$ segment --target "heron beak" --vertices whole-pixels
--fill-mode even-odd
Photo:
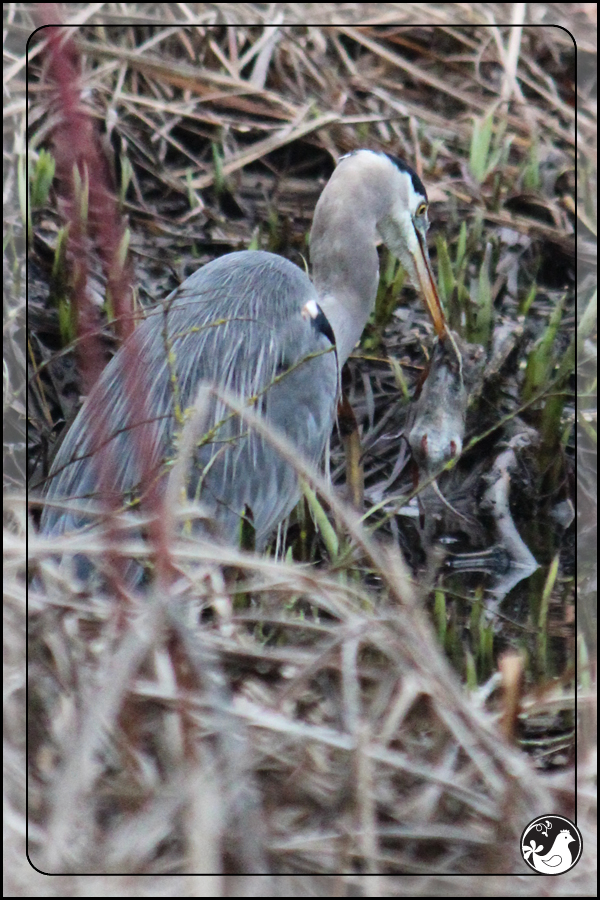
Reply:
[[[420,291],[425,306],[431,317],[437,337],[442,341],[446,338],[448,331],[448,326],[440,300],[428,253],[427,247],[424,236],[416,227],[415,230],[418,240],[418,249],[411,254],[418,282],[416,286]]]

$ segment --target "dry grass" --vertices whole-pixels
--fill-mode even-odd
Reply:
[[[581,634],[577,643],[572,620],[574,577],[567,572],[564,542],[553,545],[535,601],[536,617],[514,633],[496,610],[491,620],[498,644],[472,681],[468,659],[491,632],[487,619],[459,615],[460,602],[430,568],[415,585],[403,556],[401,509],[412,491],[408,473],[396,472],[397,434],[407,418],[397,379],[415,384],[430,326],[415,314],[393,315],[395,270],[384,280],[377,315],[347,375],[348,394],[363,433],[365,496],[379,540],[319,474],[303,468],[293,448],[283,446],[317,494],[330,521],[337,550],[315,535],[301,553],[261,557],[187,538],[177,526],[191,511],[169,509],[158,538],[143,543],[109,530],[103,542],[84,532],[59,539],[39,537],[30,518],[28,556],[38,576],[29,589],[28,846],[31,862],[54,877],[38,876],[25,859],[25,538],[28,509],[23,496],[26,470],[33,484],[45,476],[56,428],[75,408],[80,385],[70,363],[79,342],[52,277],[62,220],[52,192],[26,219],[18,199],[37,176],[25,177],[25,40],[34,23],[33,8],[7,4],[5,12],[5,128],[11,136],[6,167],[5,310],[5,597],[5,890],[8,895],[345,895],[594,895],[594,646],[588,620],[595,568],[581,568]],[[595,515],[588,451],[594,441],[595,296],[588,273],[595,258],[595,107],[585,79],[580,77],[576,134],[570,36],[550,23],[572,27],[582,60],[596,60],[592,5],[497,4],[276,4],[68,5],[83,59],[85,108],[107,129],[116,161],[116,187],[131,228],[130,249],[139,306],[163,296],[184,276],[218,254],[250,245],[283,253],[300,264],[315,202],[336,157],[362,145],[411,159],[430,189],[438,268],[450,316],[481,338],[486,324],[467,298],[486,297],[495,330],[522,334],[484,384],[497,392],[496,408],[474,407],[462,475],[474,493],[505,426],[524,416],[539,441],[522,462],[521,504],[543,493],[540,517],[573,496],[574,349],[574,160],[580,160],[580,312],[588,316],[578,335],[582,445],[580,513],[591,547]],[[530,878],[519,854],[519,835],[533,816],[551,811],[575,817],[586,842],[581,862],[563,878]],[[145,595],[133,594],[115,577],[112,597],[77,582],[68,563],[78,551],[97,559],[149,556],[159,573]],[[34,170],[55,124],[49,111],[41,42],[30,53],[29,153]],[[580,663],[577,790],[572,742],[574,663]],[[29,225],[32,239],[29,272],[29,344],[23,351],[25,295],[24,240]],[[91,261],[86,282],[103,299],[107,274]],[[345,476],[344,450],[334,443],[330,462],[335,482]],[[29,436],[25,437],[23,409],[26,357],[30,367]],[[565,649],[559,668],[546,667],[546,646],[553,641]],[[524,12],[537,29],[503,27]],[[469,233],[463,260],[457,259],[463,221]],[[451,629],[469,631],[469,641],[449,641]],[[563,312],[553,333],[549,323],[560,302]],[[474,447],[486,458],[477,469]]]

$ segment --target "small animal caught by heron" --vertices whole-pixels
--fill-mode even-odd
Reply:
[[[382,241],[401,262],[431,316],[439,342],[451,350],[460,381],[460,355],[445,322],[427,250],[428,198],[422,181],[406,163],[385,153],[362,149],[341,158],[316,205],[310,237],[311,280],[302,269],[282,257],[263,251],[232,252],[197,270],[139,324],[135,334],[139,365],[146,374],[147,389],[144,407],[150,414],[143,422],[125,396],[127,340],[105,368],[62,443],[52,465],[41,526],[44,533],[61,534],[89,525],[103,500],[95,457],[99,450],[92,423],[98,409],[108,410],[104,446],[110,450],[112,489],[127,503],[144,496],[144,474],[136,455],[134,436],[149,450],[160,482],[176,455],[182,420],[201,383],[209,383],[247,403],[252,397],[253,409],[315,465],[320,461],[334,425],[341,368],[359,340],[375,304],[379,278],[377,245]],[[301,490],[294,466],[238,416],[229,414],[222,400],[213,395],[204,438],[196,441],[186,483],[188,498],[201,502],[214,537],[228,543],[238,543],[242,520],[251,519],[257,551],[264,549],[273,531],[299,501]],[[460,452],[460,435],[435,433],[435,459],[439,464]]]

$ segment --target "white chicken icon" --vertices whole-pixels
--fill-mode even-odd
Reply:
[[[568,844],[576,840],[566,828],[558,834],[549,852],[541,856],[544,849],[542,845],[537,846],[533,839],[528,847],[523,846],[523,852],[526,860],[539,872],[545,874],[559,874],[569,869],[572,864],[572,855]]]

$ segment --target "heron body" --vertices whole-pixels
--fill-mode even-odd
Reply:
[[[127,341],[109,363],[76,418],[53,463],[42,522],[43,532],[56,534],[71,531],[90,521],[85,502],[101,502],[93,420],[99,409],[107,410],[111,487],[126,501],[144,495],[143,475],[135,451],[134,431],[151,453],[159,479],[176,453],[185,412],[193,403],[200,382],[209,382],[247,401],[312,461],[318,463],[333,427],[340,368],[359,339],[375,303],[378,281],[377,243],[382,240],[399,257],[416,287],[420,288],[440,337],[445,327],[426,250],[427,202],[424,186],[408,166],[384,154],[363,149],[342,158],[317,203],[310,240],[313,281],[296,265],[269,252],[245,251],[224,255],[195,272],[140,324],[133,338],[142,380],[147,386],[143,405],[147,419],[138,422],[127,395],[125,355],[131,351]],[[274,527],[291,511],[301,494],[294,468],[265,441],[215,399],[210,410],[211,439],[197,443],[187,484],[188,495],[209,510],[219,536],[227,542],[238,542],[241,518],[251,513],[258,550],[264,547]],[[59,506],[64,500],[77,501],[77,512]]]
[[[336,362],[330,339],[315,327],[313,318],[301,316],[303,307],[318,300],[313,284],[297,266],[274,254],[258,251],[241,251],[216,260],[191,275],[168,301],[140,324],[137,339],[138,362],[149,390],[141,409],[152,412],[153,422],[143,425],[132,420],[124,386],[123,349],[113,357],[59,450],[54,470],[73,459],[51,483],[48,499],[93,497],[98,474],[92,456],[90,417],[95,409],[110,407],[109,429],[113,433],[111,487],[136,496],[143,491],[130,429],[142,427],[144,443],[149,441],[158,464],[175,455],[177,434],[182,427],[174,413],[174,374],[181,410],[191,407],[200,381],[215,383],[246,399],[258,395],[255,408],[282,431],[316,463],[333,425],[337,378]],[[223,535],[232,541],[239,532],[240,516],[246,507],[252,511],[258,547],[265,543],[272,528],[291,510],[298,495],[293,469],[221,405],[215,401],[210,424],[224,420],[211,441],[196,451],[188,487],[190,496],[196,497],[204,469],[214,460],[201,486],[200,499],[214,512]],[[81,526],[81,515],[46,507],[43,523],[45,530],[63,532]],[[226,319],[220,301],[228,297]]]

